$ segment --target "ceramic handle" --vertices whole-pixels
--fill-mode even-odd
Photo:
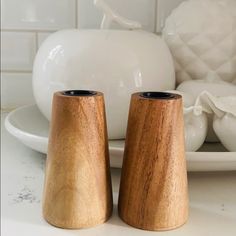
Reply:
[[[194,105],[195,106],[186,107],[188,108],[184,107],[183,110],[183,111],[185,115],[188,114],[192,113],[196,116],[198,116],[202,114],[203,110],[202,106],[198,105]]]
[[[94,0],[94,4],[97,8],[102,10],[104,15],[103,16],[103,17],[100,28],[103,29],[109,29],[112,22],[114,21],[123,27],[127,29],[141,29],[142,27],[142,25],[138,22],[130,20],[121,16],[116,12],[109,7],[103,0]]]

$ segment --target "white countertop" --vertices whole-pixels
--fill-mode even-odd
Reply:
[[[29,149],[23,145],[9,134],[2,126],[1,153],[1,176],[2,195],[1,202],[2,206],[1,210],[2,218],[2,236],[13,236],[17,235],[30,236],[48,236],[85,235],[83,236],[98,235],[142,235],[154,234],[163,235],[182,235],[195,236],[209,235],[220,236],[224,235],[231,236],[236,235],[236,171],[232,172],[207,172],[189,173],[188,177],[189,183],[190,213],[188,222],[182,227],[175,230],[163,232],[153,232],[145,231],[133,228],[127,225],[120,220],[117,214],[117,200],[119,185],[120,169],[112,169],[112,174],[114,205],[113,215],[107,223],[93,228],[80,230],[65,230],[53,227],[44,221],[41,212],[41,201],[44,173],[44,169],[46,156]],[[5,114],[1,116],[3,122]]]

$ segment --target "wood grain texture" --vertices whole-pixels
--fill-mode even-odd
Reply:
[[[63,228],[80,228],[89,227],[106,222],[112,213],[112,194],[107,135],[104,101],[103,94],[98,92],[94,95],[90,96],[68,96],[63,94],[63,92],[58,92],[54,94],[48,153],[47,159],[43,201],[43,217],[51,224]]]
[[[188,202],[187,179],[186,164],[184,148],[184,127],[183,120],[182,99],[180,95],[173,95],[173,98],[156,99],[145,98],[140,96],[141,93],[136,93],[132,95],[129,114],[124,156],[121,179],[119,196],[118,209],[121,219],[128,224],[137,228],[148,230],[168,230],[176,228],[182,225],[187,221],[188,215]]]

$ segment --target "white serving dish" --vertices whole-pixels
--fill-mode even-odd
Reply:
[[[5,121],[5,125],[7,130],[24,144],[29,147],[39,152],[46,153],[47,151],[49,124],[48,120],[43,116],[35,104],[29,106],[25,106],[17,109],[8,114]],[[218,143],[213,144],[204,144],[201,149],[197,152],[186,152],[188,171],[215,171],[236,170],[236,152],[228,152],[223,146]],[[124,140],[114,140],[109,142],[110,158],[111,166],[120,168],[122,166],[122,162],[124,146]]]

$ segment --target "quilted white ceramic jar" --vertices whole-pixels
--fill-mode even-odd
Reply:
[[[205,79],[209,73],[214,73],[215,79],[221,79],[232,83],[236,77],[236,0],[190,0],[182,3],[175,9],[167,19],[163,31],[163,36],[169,47],[174,58],[177,82],[178,84],[186,80]]]
[[[96,90],[104,93],[106,106],[108,129],[108,135],[110,139],[117,139],[124,138],[127,123],[129,103],[131,94],[138,91],[152,90],[165,90],[174,89],[175,85],[174,66],[170,52],[163,39],[154,34],[139,30],[78,30],[74,29],[60,31],[53,34],[43,43],[38,52],[34,63],[33,74],[33,90],[37,105],[43,114],[50,120],[51,112],[51,105],[53,93],[58,90],[77,89]],[[120,24],[129,28],[139,28],[139,24],[125,19],[112,12],[106,4],[101,6],[106,14],[102,23],[103,29],[111,21],[112,17]],[[109,22],[105,21],[110,17]]]

